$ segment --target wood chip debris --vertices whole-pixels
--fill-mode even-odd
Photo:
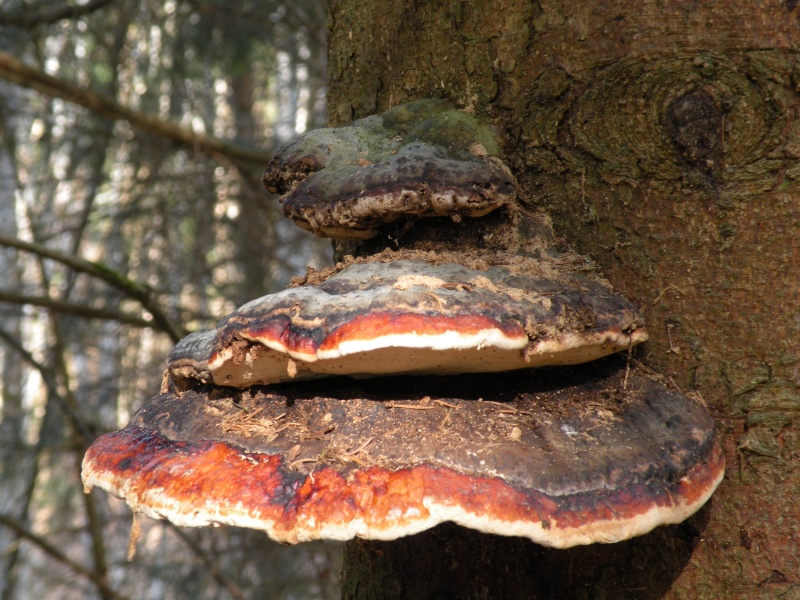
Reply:
[[[286,416],[286,412],[274,418],[265,417],[257,418],[263,411],[265,407],[260,407],[253,410],[249,410],[243,406],[234,403],[235,406],[240,409],[240,412],[228,415],[223,418],[221,424],[222,433],[235,433],[244,436],[246,439],[255,434],[262,435],[269,441],[275,439],[280,432],[290,427],[302,427],[302,424],[294,422],[289,422],[278,424],[278,422]]]
[[[519,409],[506,403],[499,402],[493,401],[484,401],[488,404],[491,404],[497,407],[495,411],[502,414],[514,414],[533,415],[532,412]]]

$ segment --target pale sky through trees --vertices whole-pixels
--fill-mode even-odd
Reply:
[[[278,546],[261,533],[230,528],[186,530],[144,519],[135,560],[126,562],[131,513],[124,503],[99,491],[85,497],[78,478],[84,449],[97,435],[125,424],[132,414],[158,391],[165,358],[174,341],[187,332],[208,326],[243,302],[281,288],[295,275],[330,262],[329,244],[299,230],[280,216],[277,200],[262,189],[258,178],[276,147],[309,128],[325,125],[325,14],[322,2],[243,2],[152,0],[136,3],[102,0],[61,3],[8,0],[0,5],[0,395],[0,600],[23,598],[320,598],[338,594],[338,546],[312,543],[292,550]]]

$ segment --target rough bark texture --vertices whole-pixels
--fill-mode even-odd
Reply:
[[[800,243],[800,122],[798,112],[800,9],[796,0],[712,2],[526,2],[521,0],[426,2],[333,0],[331,8],[329,116],[335,126],[409,100],[439,95],[494,119],[506,136],[505,157],[518,178],[525,203],[549,210],[560,233],[599,263],[618,291],[643,308],[651,335],[644,358],[686,390],[696,390],[708,403],[719,424],[729,471],[710,507],[682,526],[663,529],[629,543],[564,551],[542,549],[520,540],[490,538],[448,527],[394,543],[351,542],[346,551],[344,597],[729,598],[800,598]]]

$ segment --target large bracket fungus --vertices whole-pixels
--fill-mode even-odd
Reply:
[[[722,477],[723,463],[711,418],[702,406],[641,371],[618,369],[614,360],[586,369],[565,367],[536,373],[505,375],[502,384],[466,376],[359,382],[356,388],[345,380],[240,390],[199,385],[179,395],[170,390],[144,407],[124,430],[102,436],[89,450],[84,463],[83,482],[125,498],[134,511],[189,527],[225,523],[262,530],[278,541],[293,543],[317,539],[394,539],[449,520],[488,533],[523,536],[547,546],[565,547],[596,542],[615,542],[649,531],[657,525],[681,522],[706,501]]]
[[[488,533],[521,536],[552,547],[619,541],[689,517],[711,496],[725,470],[711,417],[702,404],[669,387],[630,358],[605,357],[646,340],[641,313],[593,272],[592,262],[563,248],[544,215],[531,215],[514,204],[514,178],[496,157],[500,153],[490,128],[436,100],[398,107],[345,128],[312,132],[278,153],[263,178],[267,187],[283,192],[284,212],[301,226],[332,237],[366,239],[395,221],[420,216],[447,216],[441,237],[410,236],[397,250],[369,251],[381,237],[360,243],[363,252],[321,272],[311,272],[297,286],[246,304],[219,322],[216,330],[193,333],[173,348],[161,394],[140,410],[126,429],[99,437],[86,454],[82,471],[86,488],[99,487],[125,499],[134,511],[182,525],[233,524],[262,530],[275,539],[291,543],[314,539],[392,539],[450,521]],[[458,221],[462,215],[487,224],[471,228]],[[476,218],[503,205],[502,218]],[[447,227],[459,227],[463,237],[448,241]],[[366,379],[339,378],[300,382],[334,375],[371,376]]]

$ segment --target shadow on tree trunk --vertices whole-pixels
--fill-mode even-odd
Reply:
[[[582,546],[564,550],[543,547],[522,538],[511,538],[483,534],[448,523],[417,535],[388,542],[356,540],[345,544],[342,599],[392,598],[469,599],[523,598],[532,600],[621,598],[641,600],[661,599],[687,564],[707,525],[711,502],[690,519],[678,525],[660,528],[646,535],[618,544]],[[352,576],[351,570],[371,573],[370,578]]]

